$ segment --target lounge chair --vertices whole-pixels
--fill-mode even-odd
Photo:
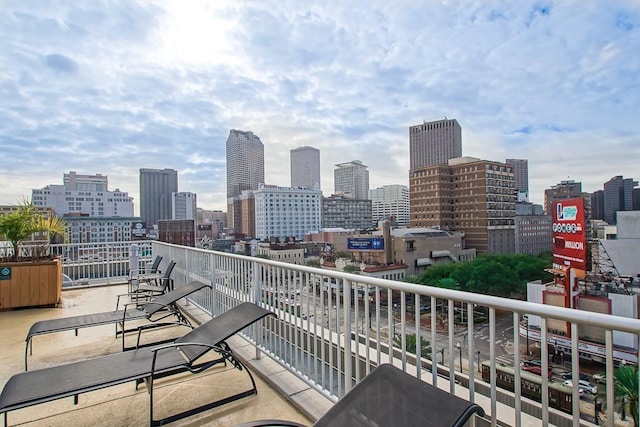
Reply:
[[[147,300],[152,297],[160,295],[172,289],[173,287],[173,279],[170,277],[176,265],[176,262],[172,260],[169,263],[165,271],[161,277],[148,277],[144,280],[140,280],[137,285],[133,286],[133,289],[129,292],[129,296],[132,301]]]
[[[149,391],[150,401],[149,407],[150,425],[162,425],[257,393],[255,382],[251,374],[243,363],[236,358],[226,342],[228,338],[257,321],[273,313],[252,303],[245,302],[210,320],[169,344],[139,349],[42,369],[15,374],[8,380],[0,394],[0,414],[4,413],[5,426],[9,424],[7,412],[59,399],[73,396],[76,404],[78,395],[84,393],[132,381],[137,385],[145,383]],[[183,372],[199,373],[217,364],[229,361],[238,370],[246,370],[251,382],[251,388],[228,397],[158,420],[153,419],[153,385],[155,379]],[[211,349],[221,356],[213,360],[200,361]]]
[[[136,269],[130,269],[128,275],[129,292],[132,292],[136,285],[141,281],[149,280],[151,278],[159,278],[161,273],[159,269],[160,263],[163,258],[161,255],[156,255],[152,264],[150,267],[144,266],[140,268]]]
[[[78,329],[111,324],[116,324],[116,336],[122,335],[122,345],[123,351],[128,349],[125,346],[125,334],[134,331],[138,331],[138,341],[136,346],[139,346],[141,332],[149,328],[172,325],[180,325],[191,326],[190,322],[179,309],[176,303],[182,298],[211,285],[198,282],[192,282],[142,304],[127,304],[120,310],[39,321],[33,324],[29,330],[26,338],[25,357],[25,372],[27,368],[28,353],[32,355],[34,336],[73,330],[78,334]],[[145,319],[152,323],[129,329],[126,328],[126,321]],[[176,317],[176,322],[160,322],[170,317]]]
[[[394,426],[398,427],[409,426],[425,426],[429,427],[462,426],[475,414],[484,417],[484,411],[481,407],[424,382],[390,364],[382,364],[377,367],[359,383],[345,395],[320,418],[312,426],[323,427]],[[302,427],[302,425],[294,422],[278,420],[261,420],[241,424],[235,427],[254,427],[279,426]]]

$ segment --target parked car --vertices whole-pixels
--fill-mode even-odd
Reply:
[[[579,391],[585,391],[589,393],[594,395],[597,394],[597,387],[593,384],[587,381],[583,380],[579,380],[578,383],[579,387]],[[573,383],[572,380],[565,380],[563,383],[564,386],[573,387]]]
[[[522,369],[524,370],[541,376],[542,374],[542,368],[539,366],[533,366],[529,365],[531,366],[526,366]],[[548,378],[550,379],[552,378],[552,374],[551,370],[548,370]]]
[[[572,372],[568,371],[560,374],[561,378],[565,380],[572,380]],[[579,379],[581,380],[588,381],[588,375],[583,373],[579,373]]]
[[[566,380],[563,382],[563,386],[570,387],[572,388],[573,386],[572,380]],[[580,394],[584,393],[584,389],[580,387],[579,386],[579,390],[578,390]]]
[[[606,375],[603,373],[597,373],[593,375],[593,380],[594,382],[603,384],[606,383]]]

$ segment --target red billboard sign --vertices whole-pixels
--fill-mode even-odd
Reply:
[[[557,200],[553,205],[553,222],[552,226],[553,246],[553,262],[555,268],[571,267],[582,270],[586,270],[586,243],[585,222],[584,199],[580,198]]]

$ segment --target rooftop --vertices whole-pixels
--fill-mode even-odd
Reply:
[[[32,426],[45,424],[49,426],[92,425],[147,425],[149,414],[148,394],[144,385],[135,390],[133,382],[79,395],[79,405],[74,405],[71,397],[8,412],[8,425]],[[117,295],[126,293],[126,284],[67,290],[63,292],[60,308],[35,308],[0,312],[0,320],[3,332],[0,336],[0,383],[4,385],[11,376],[24,370],[24,350],[26,333],[35,321],[114,310]],[[172,425],[188,425],[227,426],[258,419],[285,419],[309,425],[313,422],[284,397],[302,390],[294,390],[296,382],[288,379],[289,391],[280,389],[271,377],[283,376],[285,369],[268,365],[270,358],[264,357],[260,360],[248,361],[262,365],[253,370],[258,394],[179,421]],[[33,343],[33,355],[29,356],[29,370],[47,367],[105,355],[121,351],[121,340],[115,337],[113,325],[79,329],[77,337],[72,331],[36,336]],[[211,400],[228,395],[240,387],[247,387],[249,380],[245,374],[229,365],[225,367],[215,367],[199,375],[180,375],[162,381],[155,390],[154,407],[160,417],[177,412],[186,402],[187,408],[193,406],[192,401],[205,396]],[[146,339],[158,340],[180,336],[188,330],[185,326],[158,329],[150,335],[144,335]],[[242,358],[255,359],[255,349],[240,338],[235,338],[231,348]],[[190,314],[195,315],[195,322],[206,317],[191,306]]]

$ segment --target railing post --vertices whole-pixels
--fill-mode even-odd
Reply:
[[[138,249],[139,249],[137,244],[134,243],[129,246],[129,266],[130,282],[129,287],[130,285],[130,290],[137,288],[138,284],[139,260],[138,253]]]

